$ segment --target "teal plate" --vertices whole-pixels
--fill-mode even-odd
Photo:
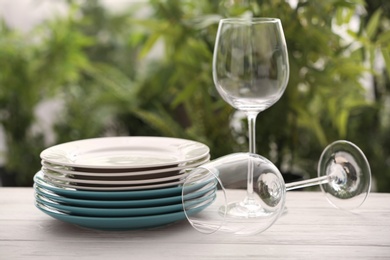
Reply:
[[[154,207],[134,208],[104,208],[82,207],[72,206],[60,204],[53,201],[36,193],[35,198],[37,202],[53,208],[64,213],[75,215],[85,216],[100,217],[120,217],[141,216],[154,215],[166,213],[177,212],[183,210],[182,204],[176,204],[161,206]]]
[[[182,211],[171,213],[147,216],[131,217],[93,217],[79,216],[66,214],[40,203],[36,201],[35,204],[37,208],[46,214],[52,217],[61,221],[73,224],[79,226],[92,229],[105,230],[135,230],[153,228],[173,223],[187,218],[183,210]],[[208,206],[211,202],[208,203],[193,209],[189,214],[195,214],[201,211]]]
[[[44,188],[37,183],[34,184],[35,191],[39,194],[44,196],[56,202],[60,203],[74,206],[89,207],[112,208],[138,207],[145,207],[156,206],[169,205],[174,204],[181,203],[182,199],[181,195],[174,196],[168,197],[157,198],[147,199],[128,199],[108,200],[100,199],[102,200],[87,199],[83,199],[71,198],[59,195],[51,191]]]
[[[182,194],[176,196],[166,197],[147,199],[126,199],[110,200],[100,199],[102,200],[69,198],[68,197],[59,195],[51,191],[44,188],[35,182],[34,187],[36,193],[49,199],[55,202],[67,205],[82,207],[110,208],[148,207],[152,207],[169,205],[182,203]],[[216,184],[210,183],[204,186],[195,192],[184,196],[189,199],[194,198],[202,196],[211,191],[216,189]]]
[[[85,216],[96,217],[124,217],[143,216],[156,215],[176,212],[184,210],[183,209],[182,203],[162,206],[153,207],[127,208],[104,208],[84,207],[80,207],[61,204],[51,200],[48,198],[37,193],[35,195],[35,200],[39,203],[57,210],[60,212],[73,215]],[[196,206],[202,203],[207,201],[213,197],[215,197],[215,191],[211,191],[205,195],[194,200],[193,206]]]
[[[34,178],[34,182],[38,184],[39,186],[56,193],[70,198],[89,199],[103,199],[107,200],[114,199],[146,199],[166,197],[170,196],[181,195],[182,190],[182,186],[177,186],[165,188],[155,189],[142,190],[120,191],[93,191],[79,190],[71,188],[58,187],[49,182],[44,179],[44,174],[40,171],[35,174]]]

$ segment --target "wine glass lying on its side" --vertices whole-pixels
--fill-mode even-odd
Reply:
[[[274,164],[260,155],[249,153],[237,153],[228,155],[209,162],[192,170],[184,182],[182,194],[184,211],[188,220],[195,229],[203,233],[225,232],[240,235],[249,235],[262,232],[269,228],[278,218],[284,210],[286,191],[310,186],[319,185],[329,202],[337,208],[349,210],[359,207],[365,200],[370,192],[371,182],[371,172],[369,164],[363,152],[355,145],[348,141],[341,140],[333,143],[326,147],[321,156],[319,161],[317,178],[285,184],[282,175]],[[217,185],[214,201],[203,211],[193,214],[191,210],[196,204],[188,195],[195,191],[194,187],[214,181]],[[248,175],[254,176],[248,182]],[[245,205],[238,207],[241,202]],[[248,188],[247,183],[251,183]]]

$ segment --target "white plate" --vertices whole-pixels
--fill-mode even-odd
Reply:
[[[146,168],[176,165],[187,162],[197,160],[206,156],[209,152],[209,148],[205,145],[201,143],[189,140],[175,138],[159,137],[105,137],[101,138],[87,139],[65,143],[53,146],[44,150],[40,155],[43,160],[52,163],[65,166],[84,168],[103,169],[123,169]]]
[[[185,172],[175,174],[168,177],[158,178],[147,179],[129,180],[124,179],[122,180],[112,180],[108,179],[104,180],[100,179],[88,179],[70,178],[60,173],[49,170],[42,169],[42,172],[51,179],[57,180],[59,181],[73,183],[78,185],[81,184],[110,185],[124,185],[122,186],[131,185],[138,185],[155,183],[159,183],[173,181],[183,180],[190,172],[184,173]]]
[[[177,187],[182,184],[184,180],[173,181],[169,182],[148,184],[134,185],[102,185],[84,184],[80,185],[73,182],[66,182],[54,179],[46,175],[43,175],[44,180],[59,188],[71,188],[79,190],[94,191],[117,191],[148,190],[164,188],[171,187]]]
[[[194,168],[207,162],[210,160],[210,155],[208,154],[205,156],[198,160],[189,162],[188,163],[184,163],[179,166],[177,166],[166,168],[150,170],[141,170],[129,171],[113,172],[109,171],[103,172],[88,172],[69,169],[69,167],[59,165],[55,165],[42,160],[41,164],[43,165],[42,169],[47,169],[67,175],[91,176],[102,177],[124,177],[131,176],[148,175],[164,173],[167,173],[175,171],[179,171],[185,169]]]

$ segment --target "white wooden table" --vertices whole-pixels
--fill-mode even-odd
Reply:
[[[229,236],[220,234],[204,235],[194,230],[186,220],[153,230],[110,232],[85,229],[53,219],[34,207],[33,188],[0,188],[0,259],[141,259],[390,259],[390,194],[372,193],[362,207],[352,212],[342,211],[331,207],[320,192],[288,192],[287,201],[288,213],[280,218],[269,230],[255,236]]]

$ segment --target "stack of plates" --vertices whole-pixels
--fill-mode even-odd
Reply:
[[[61,144],[48,148],[41,153],[42,169],[34,175],[35,201],[37,208],[54,218],[88,228],[108,230],[142,229],[164,225],[186,218],[182,205],[182,186],[189,169],[196,167],[210,160],[209,148],[201,143],[184,139],[155,137],[107,137],[103,138],[87,139]],[[203,209],[212,202],[215,196],[215,183],[208,182],[193,188],[197,191],[191,194],[194,198],[193,212],[195,213]]]

